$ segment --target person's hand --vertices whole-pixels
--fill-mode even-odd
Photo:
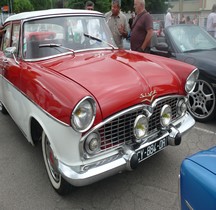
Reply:
[[[140,46],[140,49],[139,47],[137,51],[140,52],[144,52],[144,51]]]
[[[151,48],[147,47],[144,49],[143,50],[140,46],[140,49],[139,47],[137,51],[139,52],[146,53],[150,53],[150,49]]]
[[[119,28],[118,27],[119,32],[123,37],[127,37],[127,33],[124,26],[121,24]]]

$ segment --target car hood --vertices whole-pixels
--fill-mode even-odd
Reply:
[[[180,55],[179,56],[178,60],[191,64],[198,67],[200,69],[205,69],[212,70],[216,72],[215,65],[216,67],[216,50],[204,50],[206,51],[202,51],[187,53],[183,53]]]
[[[210,171],[216,175],[216,147],[212,147],[214,148],[211,148],[207,150],[201,151],[187,158],[188,159],[205,168]]]
[[[179,94],[179,81],[169,68],[169,67],[158,64],[150,58],[148,58],[141,54],[124,51],[118,51],[110,52],[105,51],[103,52],[76,53],[73,57],[69,56],[54,62],[46,63],[46,67],[58,72],[70,79],[73,80],[87,90],[94,96],[102,110],[103,117],[106,117],[113,113],[136,104],[140,104],[142,101],[146,101],[146,103],[150,103],[153,99],[164,95],[175,94]]]

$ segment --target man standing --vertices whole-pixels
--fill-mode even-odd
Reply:
[[[88,10],[94,10],[94,3],[91,1],[87,1],[85,5],[85,9]]]
[[[168,8],[167,13],[165,17],[165,28],[171,25],[172,25],[173,21],[172,15],[171,12],[171,8]]]
[[[116,44],[119,48],[123,48],[123,39],[126,38],[127,38],[128,34],[129,28],[126,16],[120,11],[121,5],[121,4],[120,0],[112,0],[112,6],[111,11],[110,11],[104,15],[111,31],[115,42]]]
[[[145,0],[134,0],[134,5],[135,13],[137,14],[134,20],[132,25],[131,38],[130,37],[131,45],[131,50],[142,52],[150,52],[150,47],[151,39],[153,35],[153,23],[152,16],[146,11],[145,6]]]
[[[215,3],[212,7],[212,11],[211,12],[208,16],[207,21],[207,29],[208,33],[212,35],[212,36],[216,38],[216,5]]]

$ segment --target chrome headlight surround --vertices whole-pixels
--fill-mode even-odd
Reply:
[[[94,99],[92,97],[88,96],[84,98],[76,105],[76,106],[73,111],[71,117],[71,124],[74,129],[75,130],[79,132],[84,132],[88,130],[92,125],[94,121],[96,114],[96,103]]]
[[[144,115],[141,115],[137,116],[134,122],[134,127],[133,132],[136,139],[135,138],[136,143],[141,143],[143,138],[147,135],[148,131],[148,125],[149,127],[148,118]]]
[[[167,104],[163,106],[161,110],[160,117],[160,122],[163,127],[168,127],[170,125],[172,118],[172,110],[170,106],[171,105],[167,105]]]
[[[199,71],[196,67],[196,69],[192,71],[190,75],[188,77],[185,84],[185,91],[188,93],[190,93],[194,90],[196,83],[197,80],[199,75]]]
[[[89,134],[85,141],[84,145],[85,149],[85,150],[88,154],[93,155],[97,153],[100,149],[101,143],[101,139],[99,133],[95,132],[94,132],[90,134]]]

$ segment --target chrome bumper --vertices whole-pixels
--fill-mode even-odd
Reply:
[[[168,138],[168,145],[179,145],[181,141],[181,136],[187,131],[195,125],[195,121],[189,113],[188,113],[174,123],[173,124],[169,132],[167,131],[164,135],[159,138],[155,139],[154,141],[143,144],[138,148],[134,150],[130,148],[123,148],[116,157],[112,159],[112,158],[108,157],[109,161],[103,164],[98,165],[93,163],[88,169],[81,171],[77,172],[71,167],[59,161],[58,164],[58,168],[60,172],[66,181],[75,186],[84,186],[98,181],[116,174],[126,170],[133,170],[138,163],[138,159],[137,156],[136,151],[146,147],[151,144],[158,141],[163,138]],[[180,142],[178,141],[180,137]]]

